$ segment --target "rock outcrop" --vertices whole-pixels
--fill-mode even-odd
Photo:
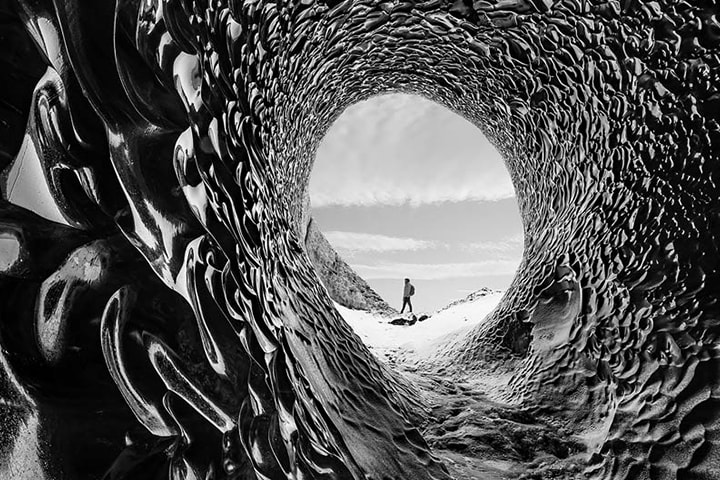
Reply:
[[[346,307],[358,310],[365,310],[378,313],[390,313],[394,311],[340,256],[323,235],[316,222],[311,218],[306,226],[305,248],[315,268],[317,274],[333,300]]]

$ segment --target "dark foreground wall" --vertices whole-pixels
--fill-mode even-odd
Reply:
[[[0,341],[1,345],[0,460],[3,478],[239,478],[438,479],[450,476],[419,433],[423,420],[415,387],[375,359],[337,314],[305,251],[297,229],[316,147],[332,121],[349,105],[378,93],[400,91],[424,95],[478,124],[504,155],[516,189],[526,232],[524,260],[501,305],[487,321],[459,341],[440,348],[427,368],[479,375],[491,370],[506,378],[497,397],[548,416],[592,442],[587,475],[607,479],[716,479],[720,470],[718,438],[720,388],[718,286],[720,106],[720,27],[714,2],[653,1],[311,1],[95,0],[0,2],[2,109],[0,128]]]

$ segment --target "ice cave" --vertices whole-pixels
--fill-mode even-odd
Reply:
[[[719,276],[720,29],[715,2],[672,0],[329,0],[272,1],[261,0],[0,0],[0,473],[9,480],[254,479],[607,479],[707,480],[720,477],[720,347]],[[316,149],[330,125],[348,106],[387,92],[413,93],[443,105],[480,127],[501,153],[511,175],[524,228],[524,254],[515,278],[489,317],[464,333],[429,345],[412,363],[386,361],[374,354],[346,322],[323,286],[303,242],[304,198]]]

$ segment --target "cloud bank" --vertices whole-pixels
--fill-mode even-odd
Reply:
[[[514,191],[509,175],[499,154],[477,127],[444,107],[419,97],[401,94],[393,94],[373,98],[350,107],[329,130],[318,151],[310,185],[310,195],[313,208],[328,206],[418,205],[443,202],[480,201],[492,201],[514,197]]]
[[[353,232],[336,231],[322,232],[327,240],[332,244],[334,248],[340,252],[379,252],[402,251],[411,251],[432,248],[435,246],[435,242],[410,238],[395,237],[391,236]]]
[[[466,243],[461,244],[460,247],[464,250],[473,253],[502,254],[522,252],[524,239],[522,233],[513,236],[499,241],[482,241]]]
[[[375,265],[352,265],[356,272],[365,279],[395,279],[407,277],[422,280],[437,280],[455,278],[488,276],[511,275],[515,273],[519,264],[519,260],[489,260],[480,262],[462,263],[424,264],[414,263],[390,263]]]
[[[502,240],[494,241],[464,242],[442,242],[412,238],[344,231],[329,231],[323,233],[326,238],[338,252],[353,254],[363,252],[373,253],[386,252],[413,251],[432,249],[458,249],[475,254],[480,253],[492,254],[496,256],[500,254],[520,254],[523,247],[523,236],[519,234]]]

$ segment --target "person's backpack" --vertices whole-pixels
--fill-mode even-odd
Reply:
[[[411,284],[409,294],[411,296],[413,296],[415,292],[415,288],[414,285]]]

